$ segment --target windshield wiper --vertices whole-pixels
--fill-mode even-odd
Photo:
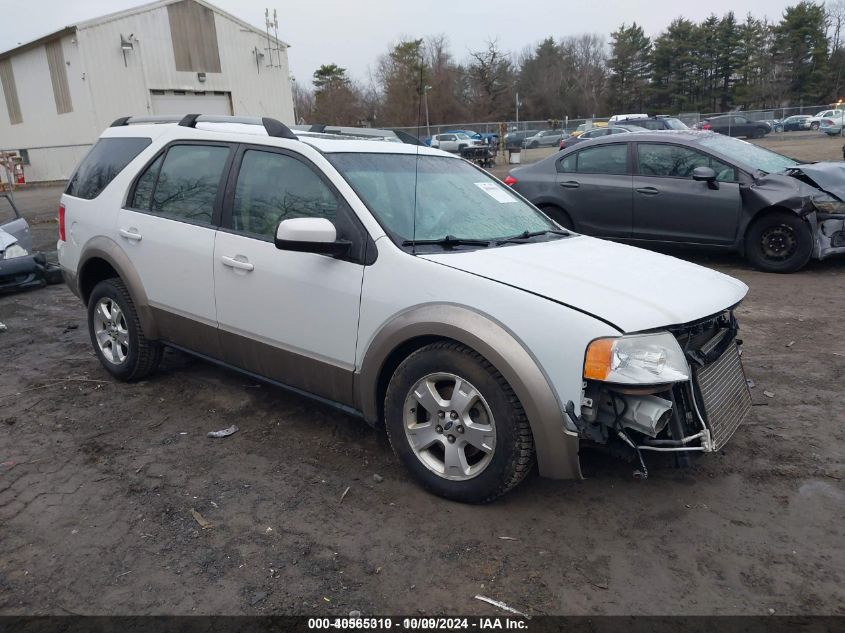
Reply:
[[[445,237],[437,239],[405,240],[402,243],[403,246],[436,245],[446,248],[451,248],[455,246],[490,246],[491,242],[487,240],[464,238],[459,238],[452,235],[446,235]]]
[[[519,243],[532,238],[549,234],[561,236],[571,236],[570,232],[563,230],[542,230],[532,232],[526,231],[518,235],[498,239],[493,241],[494,245],[498,245],[510,243]]]

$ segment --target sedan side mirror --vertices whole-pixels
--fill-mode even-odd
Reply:
[[[702,166],[694,169],[692,177],[694,181],[702,181],[708,183],[709,188],[714,189],[718,189],[719,187],[717,180],[717,173],[711,168]]]
[[[351,248],[351,242],[337,239],[337,232],[333,223],[325,218],[310,218],[297,218],[280,221],[276,231],[275,247],[282,250],[330,255],[335,257],[343,255]]]

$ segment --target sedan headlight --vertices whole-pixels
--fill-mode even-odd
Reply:
[[[813,204],[815,208],[824,213],[835,214],[841,214],[845,213],[845,203],[827,194],[822,194],[813,197]]]
[[[642,385],[665,384],[689,380],[690,370],[680,346],[674,336],[667,332],[659,333],[597,339],[591,342],[587,349],[584,367],[584,378],[626,385]]]
[[[3,259],[9,259],[26,256],[29,254],[27,250],[18,244],[13,244],[6,248],[3,255]]]

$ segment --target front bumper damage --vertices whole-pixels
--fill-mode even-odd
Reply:
[[[32,288],[41,288],[48,284],[58,283],[62,281],[61,271],[56,265],[48,263],[46,256],[42,253],[35,254],[9,259],[0,259],[0,293],[7,293]]]
[[[587,380],[584,384],[580,415],[576,415],[573,407],[568,407],[567,413],[578,429],[583,440],[627,456],[639,457],[643,475],[648,476],[642,452],[675,452],[679,465],[687,465],[690,453],[717,452],[728,442],[751,409],[751,398],[741,361],[741,342],[737,337],[738,327],[731,311],[698,322],[670,329],[684,352],[692,372],[691,380],[669,385],[627,387]]]
[[[784,173],[791,178],[785,182],[777,175],[761,178],[754,186],[747,189],[745,194],[749,201],[760,207],[777,206],[788,208],[794,211],[810,225],[814,241],[812,257],[821,260],[836,254],[845,254],[845,166],[841,163],[827,162],[794,166]],[[830,197],[828,202],[817,202],[824,193]]]
[[[845,254],[845,214],[832,214],[815,212],[814,222],[810,222],[814,225],[815,244],[813,256],[818,259],[824,259],[832,255]]]

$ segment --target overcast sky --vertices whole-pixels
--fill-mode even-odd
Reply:
[[[424,0],[418,3],[396,0],[211,0],[214,4],[263,30],[265,7],[279,11],[279,37],[290,44],[289,59],[292,73],[302,83],[310,82],[313,71],[322,63],[336,63],[348,69],[353,78],[366,79],[378,56],[386,51],[389,44],[403,38],[446,34],[453,54],[461,61],[469,51],[483,47],[488,37],[497,39],[501,48],[515,52],[550,35],[556,38],[587,32],[599,33],[607,37],[619,24],[637,21],[649,35],[657,35],[674,18],[681,15],[697,22],[711,13],[720,15],[732,9],[741,20],[748,12],[777,22],[785,8],[798,0],[679,0],[535,0],[519,2],[512,0]],[[0,52],[73,23],[143,4],[136,0],[0,0]]]

